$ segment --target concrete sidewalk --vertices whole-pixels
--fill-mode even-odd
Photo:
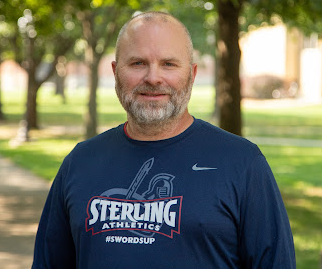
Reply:
[[[33,255],[34,242],[40,216],[50,187],[50,183],[46,182],[27,171],[16,166],[10,161],[0,156],[0,269],[23,269],[30,268],[32,263]]]

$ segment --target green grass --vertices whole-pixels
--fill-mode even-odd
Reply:
[[[260,146],[270,165],[273,171],[281,191],[288,213],[294,237],[297,261],[297,268],[310,269],[319,268],[320,258],[320,253],[322,249],[322,216],[321,212],[322,198],[322,148],[305,148],[273,146]]]
[[[244,134],[247,136],[258,136],[283,137],[309,139],[317,139],[322,140],[322,105],[312,105],[310,106],[292,108],[279,108],[269,109],[261,108],[251,109],[249,108],[244,110]]]
[[[82,140],[82,134],[76,127],[82,125],[83,115],[86,110],[86,93],[83,89],[76,94],[71,92],[67,93],[67,104],[62,104],[60,96],[54,96],[50,90],[41,90],[38,98],[40,123],[45,128],[31,132],[32,141],[13,149],[9,144],[10,134],[15,134],[17,126],[24,110],[24,97],[21,93],[13,92],[5,92],[3,96],[4,110],[8,121],[0,123],[0,154],[10,158],[20,165],[49,180],[53,179],[63,159],[77,143]],[[322,148],[313,148],[282,146],[269,146],[259,145],[271,166],[279,186],[288,211],[295,242],[298,269],[315,269],[319,267],[320,252],[322,251],[322,216],[321,212],[322,198]],[[314,139],[322,140],[322,106],[303,106],[296,108],[263,109],[246,107],[243,111],[244,125],[244,134],[251,136],[261,136],[295,138]],[[120,124],[126,120],[126,116],[113,91],[100,89],[98,96],[99,125],[105,129]],[[211,121],[211,115],[214,97],[210,87],[195,87],[189,107],[190,112],[196,117]],[[51,126],[62,126],[72,131],[65,134],[55,133],[46,127]]]
[[[244,125],[243,132],[245,136],[258,136],[281,137],[312,139],[317,139],[322,140],[322,105],[316,105],[314,106],[304,106],[293,108],[280,108],[276,109],[258,108],[247,108],[243,109],[243,119]],[[76,93],[71,91],[67,95],[67,105],[62,104],[60,96],[54,96],[51,90],[40,89],[38,100],[39,106],[39,120],[42,125],[81,125],[83,121],[83,116],[86,110],[86,98],[87,94],[85,89],[81,89]],[[126,116],[112,89],[100,89],[98,92],[98,110],[99,114],[98,121],[101,126],[113,126],[125,120]],[[198,118],[206,119],[211,121],[211,115],[214,105],[214,95],[211,87],[201,86],[196,86],[193,91],[192,98],[189,108],[193,115]],[[24,111],[25,95],[14,91],[3,93],[4,112],[8,115],[8,123],[14,123],[20,120]]]
[[[86,110],[86,102],[87,94],[84,89],[80,89],[77,93],[73,92],[68,92],[66,95],[67,104],[63,104],[60,96],[55,96],[51,90],[40,90],[37,100],[38,104],[39,120],[41,124],[50,125],[80,125],[83,121],[83,116]],[[109,124],[125,120],[126,116],[118,102],[114,91],[110,89],[98,90],[98,110],[100,123],[104,124],[108,123]],[[16,122],[20,120],[24,111],[24,106],[25,100],[24,96],[16,92],[5,92],[3,96],[4,112],[6,113],[8,122]]]
[[[0,140],[0,154],[10,158],[16,163],[21,166],[48,180],[53,180],[63,159],[73,148],[77,144],[77,139],[74,137],[58,137],[54,139],[44,138],[40,140],[33,140],[29,143],[24,144],[15,149],[11,148],[9,144],[9,140]]]

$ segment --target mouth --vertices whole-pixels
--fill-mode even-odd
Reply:
[[[133,93],[137,98],[143,102],[166,102],[170,100],[172,95],[173,94],[171,89],[166,87],[156,86],[145,85],[141,85],[134,89]]]
[[[163,100],[168,98],[168,94],[164,93],[150,92],[142,92],[140,93],[139,94],[140,98],[145,99],[143,100],[156,101]]]
[[[141,95],[151,97],[160,96],[164,96],[168,94],[163,93],[140,93]]]

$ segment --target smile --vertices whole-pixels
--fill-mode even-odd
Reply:
[[[159,93],[161,94],[155,93],[141,93],[141,95],[148,96],[164,96],[167,94],[163,94]]]
[[[168,94],[160,93],[140,93],[141,98],[149,100],[159,100],[163,99],[168,96]]]

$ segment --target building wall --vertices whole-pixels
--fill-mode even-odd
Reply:
[[[3,62],[0,67],[0,71],[1,89],[3,90],[7,90],[7,91],[16,89],[21,90],[22,90],[26,89],[27,81],[27,74],[24,69],[23,69],[15,62],[11,60],[10,60]]]
[[[240,39],[240,44],[242,52],[241,63],[241,74],[245,76],[251,76],[249,77],[265,74],[269,74],[281,77],[284,77],[286,72],[285,67],[286,43],[286,29],[284,25],[280,25],[273,27],[263,27],[250,32]]]

